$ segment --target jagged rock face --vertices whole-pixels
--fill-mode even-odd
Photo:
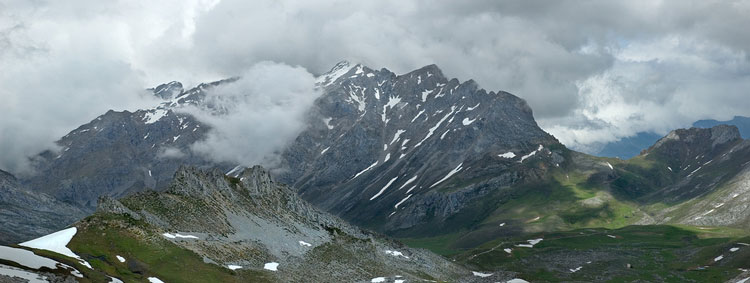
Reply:
[[[188,114],[175,112],[173,106],[180,104],[195,104],[204,92],[220,83],[204,84],[189,90],[183,90],[180,83],[172,82],[153,89],[157,96],[169,99],[156,108],[131,112],[125,111],[121,112],[111,111],[72,131],[56,143],[63,149],[58,153],[48,151],[41,154],[36,160],[36,175],[23,181],[27,186],[80,206],[89,211],[94,211],[98,197],[103,195],[119,197],[148,188],[163,189],[168,185],[176,169],[182,164],[189,164],[206,167],[223,165],[210,162],[192,152],[189,146],[204,137],[209,128]]]
[[[680,129],[672,131],[668,135],[661,139],[653,146],[643,153],[651,153],[664,155],[669,158],[674,159],[682,159],[688,157],[693,157],[696,153],[709,154],[719,146],[743,140],[737,127],[728,125],[719,125],[711,128],[700,128]]]
[[[274,170],[282,181],[293,185],[306,200],[358,224],[364,224],[379,230],[391,230],[408,228],[435,216],[448,217],[492,189],[513,184],[539,174],[529,170],[519,162],[523,156],[538,152],[540,157],[549,159],[548,167],[562,162],[559,154],[552,155],[548,148],[562,148],[556,140],[538,127],[526,102],[506,92],[486,92],[471,81],[461,83],[456,79],[447,79],[434,64],[400,76],[385,69],[378,71],[359,65],[341,63],[318,80],[325,93],[316,101],[310,125],[282,155],[282,165]],[[491,183],[466,189],[469,180],[479,180],[495,178]]]
[[[646,151],[642,156],[655,160],[661,161],[667,168],[655,168],[653,170],[668,171],[673,181],[654,192],[647,195],[647,198],[667,203],[673,203],[688,200],[709,193],[739,173],[750,158],[750,142],[741,138],[738,130],[735,126],[719,125],[709,129],[696,128],[675,130],[671,132]]]
[[[152,191],[137,193],[119,201],[105,197],[100,202],[98,214],[114,214],[127,215],[135,219],[142,219],[152,227],[138,227],[157,235],[166,232],[193,236],[198,238],[174,239],[173,243],[191,250],[204,257],[204,261],[216,263],[225,266],[232,264],[258,269],[268,262],[279,262],[279,271],[273,274],[280,282],[369,281],[372,277],[401,275],[410,280],[430,278],[453,281],[459,278],[471,278],[471,272],[426,251],[414,250],[354,227],[334,216],[320,211],[300,198],[295,192],[283,184],[276,182],[266,170],[258,166],[244,170],[237,178],[226,176],[219,170],[204,171],[191,167],[182,167],[176,173],[173,182],[165,192],[157,193]],[[93,225],[88,221],[82,221],[79,229],[87,229],[87,225]],[[391,255],[386,251],[400,251],[403,255]]]
[[[71,205],[59,201],[45,194],[32,192],[22,188],[14,176],[0,169],[0,223],[4,226],[0,230],[0,244],[15,244],[47,234],[51,233],[68,225],[86,215],[82,210]]]

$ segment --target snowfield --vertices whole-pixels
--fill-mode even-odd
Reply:
[[[38,269],[44,267],[52,269],[56,269],[58,262],[44,257],[39,256],[30,251],[22,249],[3,246],[0,246],[0,259],[12,261],[32,269]]]
[[[77,227],[72,227],[36,239],[19,244],[21,246],[37,249],[52,251],[78,260],[83,265],[91,269],[93,269],[90,264],[74,253],[68,248],[66,246],[77,232]]]

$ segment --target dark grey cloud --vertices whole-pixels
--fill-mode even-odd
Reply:
[[[147,102],[133,94],[139,89],[176,79],[188,85],[242,74],[260,62],[271,61],[304,68],[311,73],[322,73],[343,58],[375,68],[386,67],[400,74],[434,62],[448,75],[464,80],[474,79],[486,89],[509,91],[529,101],[541,125],[568,145],[581,149],[644,131],[664,132],[702,118],[724,119],[734,115],[748,115],[747,88],[750,81],[750,37],[745,30],[750,24],[750,1],[693,1],[675,0],[653,1],[475,1],[421,0],[351,1],[329,0],[317,1],[239,0],[135,1],[114,2],[86,0],[56,1],[0,1],[0,78],[3,118],[0,122],[0,149],[4,153],[0,159],[0,169],[21,168],[25,156],[48,147],[63,133],[111,108],[120,109],[140,107]]]

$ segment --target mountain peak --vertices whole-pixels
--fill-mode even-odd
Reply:
[[[644,154],[655,152],[663,152],[669,155],[674,155],[680,152],[690,153],[692,155],[713,151],[716,147],[737,141],[742,140],[739,130],[736,126],[730,125],[718,125],[711,128],[698,128],[680,129],[674,130],[658,141],[650,148],[644,151]]]
[[[162,84],[156,87],[148,90],[153,91],[154,95],[164,100],[169,100],[177,96],[182,93],[184,89],[182,83],[175,81],[173,81],[168,83]]]
[[[247,180],[254,183],[273,183],[275,182],[272,177],[269,171],[260,165],[256,165],[243,170],[239,177],[242,181]]]
[[[444,78],[445,77],[442,71],[437,65],[433,64],[430,64],[410,72],[404,75],[423,75],[423,74],[428,77],[434,75],[438,77]]]
[[[340,77],[348,73],[353,67],[350,62],[345,60],[339,62],[335,65],[327,72],[319,76],[316,83],[321,86],[328,86],[334,82]]]
[[[714,127],[710,128],[711,135],[711,139],[713,142],[713,146],[722,144],[733,141],[742,139],[739,129],[733,125],[719,125]]]

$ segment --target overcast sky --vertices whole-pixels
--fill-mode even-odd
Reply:
[[[437,64],[446,75],[464,80],[475,79],[484,89],[509,91],[529,101],[541,126],[572,148],[584,149],[642,131],[664,133],[673,128],[689,126],[693,121],[705,118],[728,119],[735,115],[750,115],[750,32],[750,1],[632,1],[484,1],[409,1],[405,0],[347,1],[242,1],[238,0],[112,1],[84,0],[54,1],[0,0],[0,135],[0,169],[18,170],[18,161],[52,145],[56,139],[107,110],[135,109],[154,104],[138,94],[141,89],[176,79],[190,85],[247,73],[259,62],[270,61],[301,67],[314,75],[325,72],[341,59],[402,73],[430,64]]]

